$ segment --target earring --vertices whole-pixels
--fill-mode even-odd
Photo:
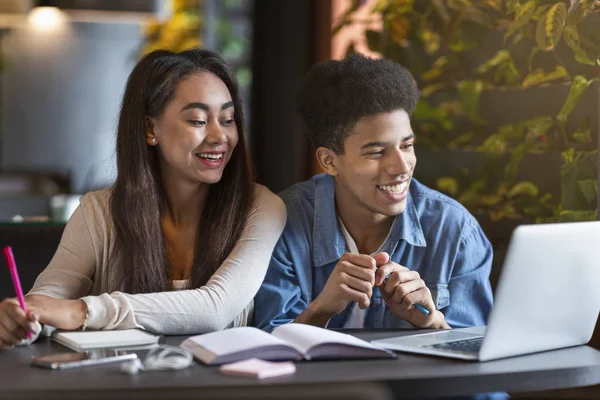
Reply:
[[[153,137],[152,139],[152,143],[155,144],[157,143],[157,141],[156,137]]]

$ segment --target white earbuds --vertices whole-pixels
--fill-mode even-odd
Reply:
[[[128,374],[133,375],[137,374],[140,370],[144,371],[157,370],[175,370],[187,368],[192,364],[193,360],[192,354],[188,351],[180,347],[161,345],[150,350],[142,362],[140,359],[136,359],[123,364],[121,367],[121,371]]]
[[[121,371],[130,375],[134,375],[138,373],[141,368],[142,370],[143,366],[141,360],[136,358],[136,359],[126,362],[121,365]]]

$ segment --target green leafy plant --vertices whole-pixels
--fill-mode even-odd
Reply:
[[[165,20],[155,18],[148,21],[144,27],[144,42],[142,52],[142,56],[157,49],[165,49],[177,52],[196,47],[203,47],[204,16],[201,11],[204,4],[203,0],[166,0],[171,11],[171,16]],[[239,61],[247,51],[250,45],[249,40],[236,31],[234,24],[224,15],[218,15],[213,22],[214,27],[218,42],[213,44],[217,47],[219,52],[233,67],[241,87],[247,88],[251,82],[251,71],[247,65],[240,65]],[[246,3],[239,0],[223,0],[214,6],[221,11],[229,9],[238,10]]]
[[[167,20],[153,19],[147,22],[144,28],[143,36],[145,38],[142,52],[144,55],[156,50],[163,49],[177,52],[196,47],[202,46],[202,31],[203,21],[199,11],[202,4],[202,0],[167,0],[171,11],[171,15]]]
[[[422,97],[413,115],[413,127],[418,135],[420,148],[481,152],[483,163],[477,168],[462,168],[457,174],[438,178],[438,188],[455,197],[473,211],[487,213],[492,220],[507,218],[527,218],[535,221],[595,219],[597,191],[596,151],[598,146],[596,136],[592,134],[590,116],[572,118],[573,111],[580,105],[590,87],[598,87],[600,67],[600,0],[379,0],[373,8],[370,16],[381,18],[382,30],[364,30],[369,49],[404,65],[413,73],[422,91]],[[518,120],[499,124],[485,114],[497,97],[509,93],[516,99],[533,90],[545,97],[544,90],[554,87],[563,88],[558,111],[545,110]],[[562,190],[559,196],[541,192],[535,182],[518,180],[523,160],[530,154],[562,153],[560,176]],[[354,18],[354,12],[365,2],[356,1],[341,19],[334,33],[347,26],[365,23]],[[356,47],[352,43],[346,52],[353,53]]]

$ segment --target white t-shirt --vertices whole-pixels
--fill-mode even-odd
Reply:
[[[352,311],[343,327],[346,328],[360,329],[364,327],[364,321],[366,309],[360,309],[358,303],[354,303],[352,307]],[[345,239],[350,252],[355,254],[359,254],[357,246],[354,240],[348,231],[341,219],[338,217],[339,222]],[[370,255],[372,256],[382,251],[383,248],[389,237],[389,232],[388,235],[378,249]]]

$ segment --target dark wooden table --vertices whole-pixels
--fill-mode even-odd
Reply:
[[[242,399],[307,398],[388,399],[397,396],[411,398],[468,394],[493,391],[526,392],[593,385],[600,383],[600,351],[587,346],[582,346],[482,363],[455,360],[433,357],[402,354],[395,360],[316,361],[298,363],[296,375],[258,381],[253,379],[221,375],[217,368],[197,364],[185,370],[160,372],[142,372],[134,376],[123,374],[117,364],[62,371],[55,371],[29,366],[30,356],[69,351],[46,338],[33,345],[0,352],[0,397],[14,399],[36,398],[55,399],[84,398],[88,400],[110,398],[149,399],[238,398]],[[388,331],[353,331],[356,336],[369,340],[407,333]],[[166,337],[166,344],[178,345],[185,337],[180,336]]]

